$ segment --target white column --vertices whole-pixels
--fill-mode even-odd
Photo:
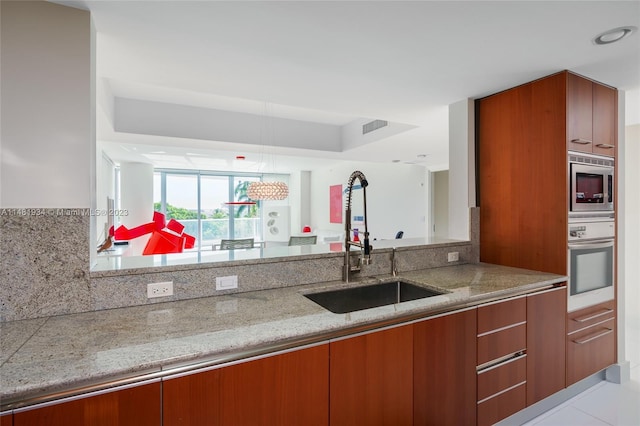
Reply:
[[[464,240],[470,240],[469,208],[475,205],[475,171],[474,112],[474,105],[473,100],[465,99],[449,106],[449,238]]]
[[[625,123],[625,91],[618,91],[618,153],[616,166],[618,179],[618,195],[616,216],[617,222],[617,257],[618,263],[617,284],[617,363],[606,370],[608,380],[617,383],[622,383],[630,379],[630,363],[626,358],[626,308],[636,309],[637,303],[628,299],[634,295],[634,288],[637,284],[637,278],[634,273],[637,269],[637,254],[634,247],[637,242],[637,214],[633,213],[637,206],[637,198],[633,193],[637,187],[638,176],[636,162],[638,155],[638,141],[633,138],[633,126],[629,127],[629,133],[626,132]]]
[[[121,203],[120,208],[127,211],[128,214],[122,217],[122,224],[129,229],[152,221],[153,217],[153,165],[144,163],[122,163],[120,166],[120,183]],[[130,241],[126,255],[140,255],[142,252],[150,236],[147,235]]]
[[[311,219],[311,212],[310,208],[311,202],[311,171],[300,171],[300,215],[299,222],[297,225],[297,229],[293,228],[295,232],[301,232],[302,228],[306,225],[312,226]]]
[[[91,177],[95,161],[91,154],[96,139],[92,118],[95,114],[95,104],[92,100],[93,84],[91,69],[92,65],[91,24],[89,12],[46,2],[26,2],[0,1],[2,50],[1,99],[0,208],[89,208],[91,199]]]

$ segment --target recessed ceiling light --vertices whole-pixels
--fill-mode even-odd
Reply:
[[[620,27],[609,30],[599,35],[594,39],[594,43],[600,45],[608,44],[616,42],[630,35],[634,32],[637,31],[637,27],[631,26],[625,27]]]

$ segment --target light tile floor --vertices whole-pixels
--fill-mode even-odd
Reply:
[[[640,426],[640,317],[637,311],[629,313],[626,319],[626,357],[631,363],[631,381],[621,385],[608,382],[601,382],[562,404],[528,422],[523,426],[605,426],[609,425],[622,426]]]

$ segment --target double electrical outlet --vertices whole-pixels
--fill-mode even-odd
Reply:
[[[174,293],[173,284],[172,280],[167,282],[161,282],[151,283],[147,285],[147,298],[153,298],[172,296]],[[237,274],[232,276],[218,277],[216,279],[216,290],[223,290],[234,289],[238,287],[238,278]]]
[[[151,283],[147,285],[147,298],[155,298],[160,297],[171,296],[174,294],[173,287],[173,281],[163,282]]]

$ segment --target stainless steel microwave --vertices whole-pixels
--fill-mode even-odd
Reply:
[[[614,212],[614,177],[615,173],[614,162],[613,158],[594,156],[583,154],[569,153],[570,192],[570,213],[601,212]]]

